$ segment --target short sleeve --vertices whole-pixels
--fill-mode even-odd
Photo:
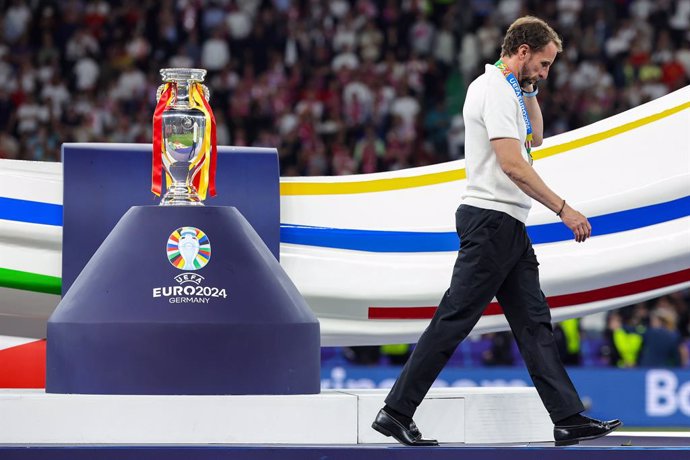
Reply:
[[[490,80],[490,86],[486,93],[483,114],[485,124],[489,139],[506,138],[512,138],[520,140],[518,129],[519,124],[517,119],[518,107],[518,102],[507,83],[494,80]],[[498,83],[502,83],[505,87],[499,87],[491,88]]]

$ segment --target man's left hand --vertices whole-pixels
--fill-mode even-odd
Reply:
[[[561,219],[566,226],[572,230],[575,239],[578,243],[583,242],[591,236],[592,227],[587,218],[579,212],[571,207],[566,203],[561,211],[560,216]]]

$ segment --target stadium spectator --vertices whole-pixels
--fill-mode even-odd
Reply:
[[[609,360],[611,366],[624,368],[633,367],[637,365],[639,354],[642,344],[642,335],[645,329],[640,319],[645,315],[641,312],[646,311],[643,304],[639,304],[610,312],[608,316],[607,327],[605,335],[606,339],[606,344],[603,353]]]
[[[382,139],[377,137],[372,126],[368,126],[365,130],[365,136],[356,143],[354,153],[354,161],[358,172],[363,173],[373,173],[380,169],[380,164],[385,156],[385,145]]]
[[[576,366],[582,364],[582,334],[580,320],[576,318],[566,320],[554,325],[554,337],[557,344],[560,357],[564,365],[569,366]]]
[[[217,71],[222,69],[229,63],[230,57],[230,50],[226,39],[221,28],[219,27],[214,31],[212,36],[206,40],[202,46],[201,57],[201,66],[210,71]]]
[[[7,43],[12,44],[17,42],[26,32],[31,19],[32,13],[29,7],[20,0],[13,0],[4,13],[3,30],[4,34],[3,35]]]
[[[662,297],[657,303],[656,308],[650,313],[650,324],[643,335],[643,340],[638,363],[642,367],[678,367],[688,363],[687,349],[682,345],[682,339],[677,329],[677,316],[671,304]]]

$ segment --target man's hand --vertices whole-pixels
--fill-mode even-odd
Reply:
[[[566,203],[560,215],[560,217],[564,224],[573,231],[575,237],[575,241],[579,242],[583,242],[590,237],[592,228],[586,217],[576,210],[572,208]]]
[[[516,139],[510,138],[498,138],[490,140],[492,147],[497,156],[499,164],[504,173],[526,194],[539,202],[557,214],[563,205],[563,208],[560,212],[560,217],[565,225],[572,230],[577,242],[584,242],[591,234],[591,226],[585,216],[572,208],[548,187],[532,167],[522,158],[520,142]]]

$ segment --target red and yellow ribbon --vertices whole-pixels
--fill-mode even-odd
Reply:
[[[217,147],[216,122],[211,108],[204,96],[202,84],[198,83],[191,83],[189,98],[191,108],[196,108],[204,114],[206,120],[202,146],[200,153],[189,167],[195,171],[192,181],[201,200],[205,200],[208,193],[211,197],[216,196],[216,187],[215,182],[217,159]],[[166,83],[154,112],[153,127],[153,154],[152,191],[155,195],[160,196],[162,185],[162,157],[165,153],[162,143],[162,114],[174,99],[172,95],[175,83]],[[166,184],[170,186],[170,177],[166,174]]]
[[[174,83],[166,83],[156,106],[153,118],[153,141],[152,176],[152,181],[151,190],[156,196],[160,196],[162,189],[162,155],[164,155],[162,141],[162,115],[166,108],[170,105],[173,100],[172,96]]]
[[[202,84],[198,83],[194,83],[190,90],[190,105],[204,113],[206,121],[202,149],[199,159],[202,164],[200,169],[193,179],[193,183],[197,190],[199,195],[203,201],[206,197],[207,193],[212,197],[216,195],[215,177],[216,173],[217,153],[216,122],[211,108],[204,96]]]

